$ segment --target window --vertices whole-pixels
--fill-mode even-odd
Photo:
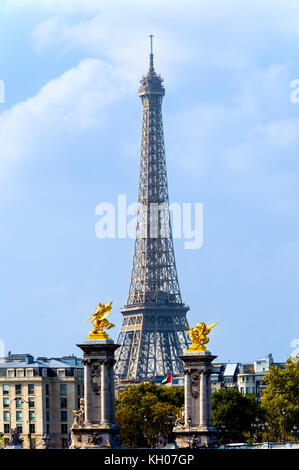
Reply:
[[[8,421],[10,421],[10,415],[9,411],[4,411],[3,414],[3,420],[7,422]]]
[[[4,407],[9,407],[9,398],[5,398],[7,397],[3,398],[3,407],[6,408]]]
[[[33,369],[27,369],[26,373],[27,371],[27,377],[33,377],[34,373],[33,375]]]
[[[34,384],[28,384],[28,395],[33,395],[34,393]]]
[[[58,369],[57,373],[58,377],[65,377],[65,370],[63,369]]]
[[[16,395],[20,395],[22,392],[22,386],[20,384],[16,384],[18,385],[15,385],[15,393]]]
[[[61,411],[61,422],[63,422],[67,421],[67,411]]]
[[[3,387],[3,395],[5,395],[9,394],[9,386],[8,384],[4,384]]]
[[[61,434],[67,434],[68,432],[67,424],[61,424]]]
[[[46,430],[47,434],[51,433],[50,432],[50,425],[48,422],[46,425],[47,432]]]
[[[22,421],[22,411],[16,411],[16,421]]]
[[[67,408],[67,398],[61,398],[60,401],[60,407],[63,408]]]
[[[43,368],[42,371],[42,375],[43,377],[47,377],[47,369]]]
[[[50,420],[50,413],[48,409],[46,412],[46,421],[49,422]]]
[[[29,408],[34,408],[35,406],[35,398],[33,397],[29,397],[28,400]]]
[[[79,383],[77,389],[78,391],[77,392],[80,397],[81,390],[80,385]]]
[[[49,408],[49,397],[46,397],[46,408]]]
[[[60,384],[60,395],[67,395],[67,388],[66,384]]]
[[[4,425],[4,433],[6,434],[10,433],[10,425],[6,423]]]
[[[35,411],[29,411],[29,419],[30,421],[34,421],[35,419]]]
[[[17,371],[17,377],[24,377],[24,369],[20,369],[18,370]]]
[[[17,428],[19,431],[21,435],[23,431],[22,424],[17,424]]]
[[[22,406],[22,399],[20,398],[18,398],[15,400],[16,404],[16,408],[21,408]]]
[[[50,385],[46,384],[46,395],[49,395],[49,386]]]
[[[12,369],[8,370],[7,371],[7,376],[10,377],[14,377],[14,370]]]

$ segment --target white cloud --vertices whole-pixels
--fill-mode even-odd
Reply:
[[[30,154],[45,139],[57,136],[66,130],[84,129],[101,123],[105,118],[105,111],[108,105],[117,99],[124,91],[125,82],[116,69],[98,59],[86,59],[79,62],[78,66],[67,71],[57,78],[50,81],[41,89],[37,95],[19,103],[0,114],[0,166],[2,177],[22,156]]]

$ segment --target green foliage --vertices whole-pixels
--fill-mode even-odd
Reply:
[[[292,440],[291,430],[294,425],[298,426],[299,418],[299,366],[298,357],[296,360],[292,359],[288,360],[284,368],[282,369],[275,365],[271,366],[264,379],[267,386],[262,395],[261,402],[263,408],[268,422],[271,428],[270,433],[270,440],[277,441],[285,439]],[[283,415],[283,410],[285,410],[285,415]]]
[[[158,386],[151,382],[142,384],[135,386],[130,386],[122,392],[119,399],[116,403],[116,419],[120,429],[121,442],[124,447],[143,447],[152,446],[157,444],[159,433],[165,437],[170,436],[174,420],[178,414],[183,403],[184,397],[183,387]]]
[[[241,394],[237,389],[233,388],[231,389],[222,389],[212,394],[212,418],[213,424],[217,432],[217,438],[219,443],[238,442],[246,442],[251,440],[253,430],[251,426],[257,416],[261,415],[260,407],[255,395],[251,394],[245,395]]]

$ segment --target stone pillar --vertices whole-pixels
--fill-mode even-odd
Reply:
[[[83,360],[84,368],[84,402],[85,416],[85,420],[86,424],[91,424],[92,420],[92,410],[91,403],[92,405],[91,384],[91,378],[90,361],[88,360]]]
[[[176,442],[179,447],[188,447],[194,440],[200,446],[208,446],[215,441],[215,432],[211,422],[211,386],[210,382],[211,362],[217,357],[212,355],[209,351],[186,351],[184,355],[179,357],[184,361],[185,386],[184,390],[185,396],[185,415],[184,420],[177,422],[173,430],[176,437]],[[191,424],[188,423],[189,415],[191,418]]]
[[[112,340],[107,339],[105,340],[87,340],[82,344],[77,345],[83,350],[84,375],[84,404],[76,414],[74,419],[74,423],[71,429],[71,448],[119,448],[119,438],[118,427],[115,420],[114,389],[114,374],[113,367],[115,362],[114,353],[119,346],[114,344]]]
[[[191,406],[191,401],[189,396],[191,392],[191,380],[190,371],[186,370],[185,373],[185,378],[184,395],[184,399],[185,419],[185,426],[187,427],[189,426],[188,421],[189,415],[190,417],[192,413]]]
[[[207,407],[208,409],[207,394],[206,371],[202,370],[200,374],[200,397],[199,395],[200,403],[200,418],[199,423],[201,427],[203,427],[207,426]]]

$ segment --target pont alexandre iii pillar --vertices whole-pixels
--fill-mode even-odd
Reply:
[[[176,423],[173,429],[178,447],[189,447],[194,442],[199,446],[208,446],[215,441],[215,430],[212,426],[211,417],[211,387],[210,376],[212,367],[211,362],[218,356],[214,356],[208,351],[185,351],[184,356],[178,356],[184,361],[185,386],[184,393],[185,397],[184,410],[180,419]]]
[[[71,448],[105,448],[110,447],[115,448],[119,448],[119,430],[115,420],[114,389],[114,371],[113,369],[115,361],[114,356],[115,351],[119,346],[110,339],[102,339],[98,340],[88,340],[83,343],[76,345],[83,350],[84,378],[84,399],[81,399],[81,404],[80,409],[76,412],[73,425],[71,429]]]

